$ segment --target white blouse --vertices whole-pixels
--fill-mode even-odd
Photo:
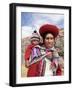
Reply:
[[[45,58],[46,63],[45,74],[44,76],[53,76],[53,72],[50,68],[51,62],[49,59]]]

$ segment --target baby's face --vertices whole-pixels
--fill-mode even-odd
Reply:
[[[35,45],[38,45],[39,43],[39,41],[37,40],[33,40],[31,43]]]

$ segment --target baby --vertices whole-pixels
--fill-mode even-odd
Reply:
[[[28,67],[29,66],[30,58],[30,54],[31,56],[31,62],[35,57],[39,56],[36,54],[39,54],[39,48],[34,46],[38,46],[40,42],[40,37],[38,33],[36,32],[38,31],[34,31],[32,34],[31,38],[30,41],[31,39],[31,44],[29,45],[28,46],[25,52],[25,57],[24,55],[25,61],[25,66]]]

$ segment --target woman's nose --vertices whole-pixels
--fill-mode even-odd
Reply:
[[[49,38],[48,40],[49,44],[51,41]]]

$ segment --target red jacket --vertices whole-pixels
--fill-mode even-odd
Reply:
[[[40,73],[41,65],[42,61],[40,61],[36,63],[29,66],[28,68],[27,77],[28,77],[41,76]],[[29,61],[30,56],[32,52],[32,48],[33,49],[35,45],[29,45],[26,50],[25,53],[24,60],[27,61],[28,60]]]
[[[29,60],[32,50],[32,48],[36,45],[29,45],[26,50],[25,53],[24,59],[25,58],[24,60]]]

